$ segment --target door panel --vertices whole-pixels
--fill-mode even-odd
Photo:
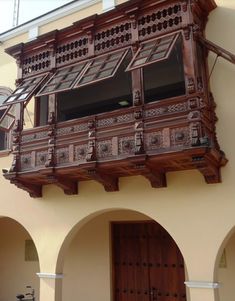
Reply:
[[[113,263],[114,297],[114,301],[185,301],[186,299],[184,280],[184,265],[182,256],[175,242],[163,227],[154,222],[138,223],[112,223],[113,247]]]

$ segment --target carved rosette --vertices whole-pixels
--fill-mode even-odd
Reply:
[[[161,131],[157,131],[155,132],[147,133],[145,134],[146,140],[146,150],[154,150],[163,148],[163,138],[162,133]]]
[[[36,153],[36,166],[44,166],[48,159],[48,151],[44,150],[46,151],[41,151]]]
[[[56,163],[59,164],[64,164],[69,162],[69,148],[67,147],[65,148],[61,148],[57,149],[56,154]]]
[[[97,158],[99,159],[103,159],[112,157],[112,141],[110,140],[105,140],[103,141],[99,141],[97,144]]]
[[[31,162],[32,164],[31,157],[31,153],[23,153],[25,154],[21,155],[21,170],[27,170],[32,168]]]
[[[82,161],[86,159],[87,149],[87,144],[82,144],[84,145],[77,145],[75,146],[74,157],[74,161]]]
[[[119,155],[121,155],[134,154],[135,150],[135,140],[133,136],[126,136],[128,137],[123,137],[119,139],[118,144],[118,149]]]
[[[170,130],[171,146],[173,147],[190,146],[190,132],[188,127],[183,127],[179,128],[175,128]]]

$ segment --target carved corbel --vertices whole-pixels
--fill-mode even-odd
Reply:
[[[58,186],[63,189],[65,194],[68,195],[73,195],[78,194],[78,185],[77,181],[68,180],[62,179],[58,179],[57,183],[55,184]]]
[[[153,188],[160,188],[165,187],[167,186],[166,177],[166,176],[164,172],[155,170],[150,168],[145,164],[144,163],[142,164],[136,164],[136,169],[140,170],[140,174],[149,180],[150,183]]]
[[[119,190],[118,181],[118,177],[116,177],[112,175],[107,175],[103,173],[98,171],[95,169],[90,169],[92,170],[88,170],[88,174],[90,178],[100,183],[104,186],[105,191],[110,192],[118,191]]]
[[[25,183],[16,178],[13,178],[9,180],[11,183],[16,185],[17,187],[26,191],[29,193],[30,197],[34,198],[38,198],[42,197],[42,185],[38,185],[34,184]]]

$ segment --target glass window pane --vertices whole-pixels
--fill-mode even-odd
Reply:
[[[86,83],[92,81],[93,81],[94,77],[94,75],[90,75],[92,76],[83,77],[81,81],[81,83]]]
[[[57,87],[57,90],[65,89],[70,87],[71,83],[72,82],[64,82],[60,83]]]
[[[141,57],[145,57],[149,56],[149,55],[152,51],[152,49],[148,49],[144,51],[142,51],[140,52],[137,57],[140,58]]]
[[[105,70],[99,73],[97,77],[97,79],[103,78],[111,75],[113,71],[113,69],[107,69],[109,70]]]
[[[144,50],[150,48],[152,48],[156,43],[155,39],[154,41],[148,42],[144,44],[141,45],[141,51],[143,49]]]
[[[65,75],[63,79],[63,80],[70,81],[74,80],[77,76],[77,73],[69,73]]]
[[[8,115],[5,115],[3,119],[2,119],[0,123],[0,127],[4,128],[5,129],[10,129],[10,128],[14,122],[15,119],[12,117]]]
[[[108,69],[116,66],[118,62],[118,60],[113,60],[115,61],[108,62],[104,65],[104,69]]]
[[[14,104],[12,105],[11,105],[7,113],[8,114],[14,117],[16,112],[16,105]]]
[[[168,36],[162,38],[158,38],[152,41],[144,42],[141,45],[139,49],[130,63],[127,68],[126,71],[128,71],[142,67],[143,67],[150,63],[157,62],[158,60],[167,59],[169,55],[169,50],[172,49],[177,40],[180,35],[179,33],[175,33]]]
[[[100,70],[101,66],[99,65],[97,66],[92,67],[87,70],[86,75],[88,74],[92,74],[95,73]]]
[[[28,98],[26,97],[30,94],[29,93],[25,93],[23,94],[17,99],[22,100],[26,98]]]
[[[21,88],[18,88],[15,92],[14,94],[18,94],[23,92],[25,89],[25,87]]]
[[[6,101],[8,103],[12,102],[12,101],[16,100],[17,96],[13,96],[9,97]]]
[[[164,45],[160,45],[156,48],[155,52],[160,52],[164,50],[167,50],[169,48],[169,44],[162,44]]]
[[[101,57],[97,57],[99,58],[92,59],[91,63],[88,69],[83,76],[79,78],[73,87],[74,88],[78,88],[80,84],[81,85],[88,84],[92,83],[94,81],[103,79],[114,76],[114,75],[118,68],[117,68],[122,61],[125,57],[128,51],[129,50],[123,50],[110,54],[104,55]]]
[[[158,52],[160,53],[156,53],[151,56],[149,60],[151,62],[153,60],[155,60],[160,59],[165,57],[165,52]]]
[[[102,57],[102,58],[95,59],[92,64],[92,66],[104,64],[102,63],[105,61],[106,57]]]
[[[61,69],[62,70],[57,70],[53,77],[46,82],[37,95],[37,96],[41,96],[47,94],[56,93],[62,90],[70,89],[72,86],[74,82],[79,76],[84,68],[87,64],[87,62],[84,62],[79,64]]]
[[[8,104],[14,102],[28,101],[32,95],[42,82],[47,76],[47,74],[45,75],[46,74],[33,78],[32,78],[24,80],[23,81],[16,89],[12,94],[12,95],[5,100],[4,104]]]
[[[143,64],[147,61],[147,57],[141,59],[139,59],[135,61],[133,65],[136,66]]]

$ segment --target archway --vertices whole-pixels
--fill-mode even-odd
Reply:
[[[39,290],[39,280],[36,274],[39,270],[39,263],[36,249],[31,237],[24,227],[16,221],[7,217],[0,217],[0,271],[1,269],[0,278],[0,301],[9,301],[16,300],[16,294],[30,292],[31,290],[27,289],[26,286],[31,286],[35,291],[36,300],[38,300]]]
[[[235,269],[235,227],[233,227],[226,236],[223,241],[219,249],[216,260],[214,274],[215,279],[219,282],[218,296],[218,300],[223,301],[223,300],[230,301],[234,301],[235,289],[234,285]]]
[[[184,281],[185,278],[183,258],[179,250],[174,241],[165,229],[145,215],[136,211],[124,210],[113,211],[105,212],[90,219],[78,229],[64,255],[63,279],[62,300],[67,301],[74,299],[78,299],[90,301],[95,299],[99,301],[120,300],[148,300],[153,301],[160,298],[164,301],[181,300],[186,300]],[[130,272],[137,277],[136,271],[140,270],[138,282],[142,282],[143,272],[152,273],[155,279],[158,271],[162,271],[161,276],[163,280],[160,280],[161,285],[168,280],[172,289],[168,290],[169,286],[166,285],[167,288],[160,288],[154,287],[158,284],[151,285],[151,289],[157,289],[154,291],[149,288],[133,289],[129,288],[129,298],[126,299],[114,297],[115,292],[121,291],[119,286],[113,280],[115,274],[117,275],[119,267],[113,265],[115,263],[113,248],[115,248],[114,239],[115,235],[112,230],[112,225],[119,224],[124,225],[128,223],[135,225],[138,230],[141,225],[156,224],[157,228],[160,232],[156,233],[155,241],[158,233],[165,237],[165,244],[170,242],[169,248],[176,250],[169,257],[166,253],[167,248],[161,251],[158,250],[164,258],[156,258],[155,262],[149,258],[143,259],[142,262],[135,262],[135,266],[140,265],[134,271]],[[171,278],[177,269],[182,271],[178,275],[184,275],[180,281],[181,285],[178,291],[179,285]],[[145,246],[141,246],[145,253],[149,247],[153,228],[151,225],[150,233],[148,233],[146,238],[148,242]],[[131,249],[138,249],[138,242],[134,247],[130,244]],[[128,265],[132,264],[131,260],[135,261],[135,254],[134,257],[128,261]],[[121,290],[126,296],[126,288],[122,287]],[[170,273],[163,273],[163,269],[169,269]],[[139,242],[145,234],[139,234]],[[154,257],[154,249],[150,257]],[[145,226],[145,229],[149,228]]]

